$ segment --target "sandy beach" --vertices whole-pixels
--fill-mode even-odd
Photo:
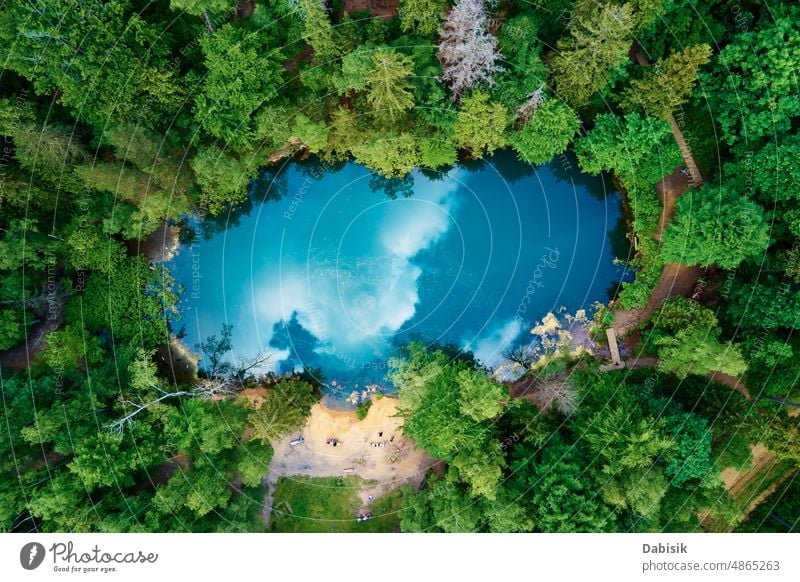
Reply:
[[[399,430],[403,421],[395,416],[398,402],[394,397],[374,398],[365,420],[359,420],[353,411],[332,410],[320,402],[314,405],[305,427],[272,444],[275,452],[267,480],[271,490],[280,477],[298,475],[322,477],[354,475],[376,483],[372,487],[363,489],[359,494],[365,504],[371,494],[374,498],[405,483],[418,486],[428,468],[435,462]],[[301,436],[304,442],[297,444],[290,444]],[[329,443],[330,439],[336,439],[336,447]]]

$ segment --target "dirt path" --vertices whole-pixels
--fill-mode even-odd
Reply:
[[[687,296],[691,294],[703,269],[699,267],[692,267],[675,263],[668,263],[663,268],[661,278],[651,294],[645,307],[640,309],[616,311],[614,325],[619,336],[626,336],[642,323],[648,320],[655,311],[660,308],[664,301],[668,298],[680,296]]]
[[[661,278],[651,294],[647,304],[644,308],[616,312],[614,326],[619,336],[624,337],[649,318],[655,310],[661,306],[666,298],[689,294],[693,289],[702,270],[698,268],[677,264],[666,264],[663,268]],[[677,201],[690,187],[698,187],[703,180],[692,154],[674,117],[670,115],[668,120],[675,140],[680,149],[689,174],[682,173],[679,167],[670,174],[661,179],[655,186],[657,192],[662,203],[662,209],[655,237],[658,242],[662,240],[664,232],[674,215]],[[631,52],[632,59],[642,66],[649,66],[649,61],[638,43],[634,43]]]
[[[749,471],[741,472],[731,467],[724,469],[720,475],[724,486],[731,496],[735,498],[743,493],[753,480],[766,478],[766,474],[777,461],[774,456],[762,443],[750,446],[753,457],[753,466]],[[769,497],[792,475],[796,472],[798,468],[792,468],[751,499],[750,499],[739,523],[743,523],[754,510]],[[735,530],[736,524],[727,527],[728,532]]]
[[[376,498],[390,490],[407,483],[416,487],[435,461],[399,431],[403,421],[395,416],[398,402],[395,398],[385,397],[374,400],[365,419],[360,421],[353,411],[332,410],[321,403],[315,404],[303,429],[273,443],[274,455],[268,474],[262,482],[267,486],[263,512],[265,522],[269,528],[275,486],[280,477],[295,476],[327,477],[354,475],[371,482],[370,486],[360,490],[359,495],[366,506],[370,496]],[[327,443],[332,437],[337,440],[336,446]],[[302,443],[291,445],[300,437],[304,438]]]
[[[751,469],[745,472],[741,472],[732,467],[725,468],[720,475],[724,486],[732,496],[741,492],[748,483],[762,471],[765,466],[773,461],[774,457],[763,444],[760,443],[750,446],[753,459],[753,465]]]
[[[680,169],[676,169],[670,174],[658,182],[655,187],[662,204],[662,211],[659,220],[657,231],[654,236],[656,240],[661,241],[663,236],[663,232],[673,217],[675,212],[675,207],[678,199],[690,187],[689,177],[680,171]]]
[[[638,357],[625,361],[625,368],[631,368],[656,367],[658,362],[657,358],[651,357]]]
[[[769,487],[763,491],[756,497],[749,504],[740,523],[743,523],[748,520],[750,515],[758,506],[769,498],[784,482],[798,471],[797,467],[788,471],[778,479]],[[736,528],[732,528],[728,531],[732,531]]]
[[[45,337],[48,333],[59,329],[63,323],[64,315],[63,315],[67,297],[66,293],[59,284],[54,294],[48,297],[46,305],[42,308],[44,312],[37,314],[43,319],[28,331],[24,342],[9,350],[0,353],[0,367],[22,370],[28,367],[37,355],[46,346]]]
[[[752,400],[751,395],[748,389],[738,378],[721,372],[716,371],[710,373],[707,377],[712,380],[719,382],[744,395],[747,400]]]
[[[274,500],[274,495],[277,484],[277,477],[274,473],[270,472],[270,474],[262,480],[262,485],[266,486],[267,489],[265,494],[261,513],[265,526],[265,531],[271,531],[271,517]]]

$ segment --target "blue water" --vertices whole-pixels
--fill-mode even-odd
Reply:
[[[267,173],[253,185],[249,204],[237,214],[193,225],[183,233],[187,240],[169,266],[184,289],[181,302],[183,319],[175,322],[177,328],[183,326],[190,348],[211,334],[218,334],[223,323],[233,324],[233,354],[246,356],[267,348],[272,354],[269,366],[275,372],[319,368],[328,382],[344,390],[384,379],[387,361],[400,345],[412,339],[453,344],[472,351],[487,367],[499,364],[505,347],[529,340],[531,326],[549,312],[564,307],[570,312],[606,301],[626,274],[613,258],[627,258],[628,247],[620,243],[621,221],[620,198],[601,180],[578,174],[575,161],[565,156],[539,168],[526,165],[504,152],[486,162],[461,165],[444,174],[416,172],[406,180],[385,181],[353,162],[331,169],[314,162],[292,163]]]

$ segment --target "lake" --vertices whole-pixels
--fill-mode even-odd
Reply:
[[[263,348],[271,352],[270,369],[282,373],[303,369],[321,369],[332,390],[341,394],[384,379],[388,359],[409,339],[451,344],[470,351],[487,367],[498,366],[507,347],[530,341],[530,328],[550,311],[588,309],[597,301],[606,302],[629,273],[613,259],[628,259],[619,196],[604,179],[580,174],[574,159],[565,155],[540,168],[522,164],[508,151],[482,162],[461,164],[445,173],[417,171],[403,180],[385,180],[354,162],[329,168],[318,162],[291,162],[268,171],[252,185],[249,203],[231,215],[189,224],[183,231],[181,249],[168,265],[183,288],[180,305],[182,317],[173,322],[176,330],[183,326],[186,344],[191,348],[226,324],[233,324],[233,355],[248,356]]]

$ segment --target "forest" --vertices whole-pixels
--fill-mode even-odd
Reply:
[[[0,532],[264,532],[263,505],[273,440],[303,425],[322,388],[316,374],[257,375],[260,354],[231,354],[230,328],[203,341],[204,366],[197,371],[178,366],[172,320],[181,290],[164,264],[152,260],[148,246],[161,244],[165,225],[181,225],[190,214],[213,226],[246,208],[252,180],[273,163],[312,156],[331,166],[353,160],[371,169],[388,190],[402,191],[411,170],[436,171],[510,149],[526,164],[541,165],[569,150],[584,173],[609,176],[624,196],[635,275],[595,317],[596,329],[615,328],[638,365],[606,371],[602,359],[555,351],[539,362],[523,360],[527,379],[539,388],[537,401],[517,397],[467,353],[412,341],[390,364],[387,378],[397,387],[404,433],[439,463],[417,490],[404,490],[388,529],[417,532],[797,531],[800,512],[797,471],[800,460],[800,173],[800,6],[789,0],[393,0],[381,3],[341,0],[4,0],[0,5],[0,417]],[[762,470],[745,499],[724,485],[724,469]],[[258,385],[267,389],[257,409],[241,393]],[[752,453],[757,444],[769,453],[764,468]]]

